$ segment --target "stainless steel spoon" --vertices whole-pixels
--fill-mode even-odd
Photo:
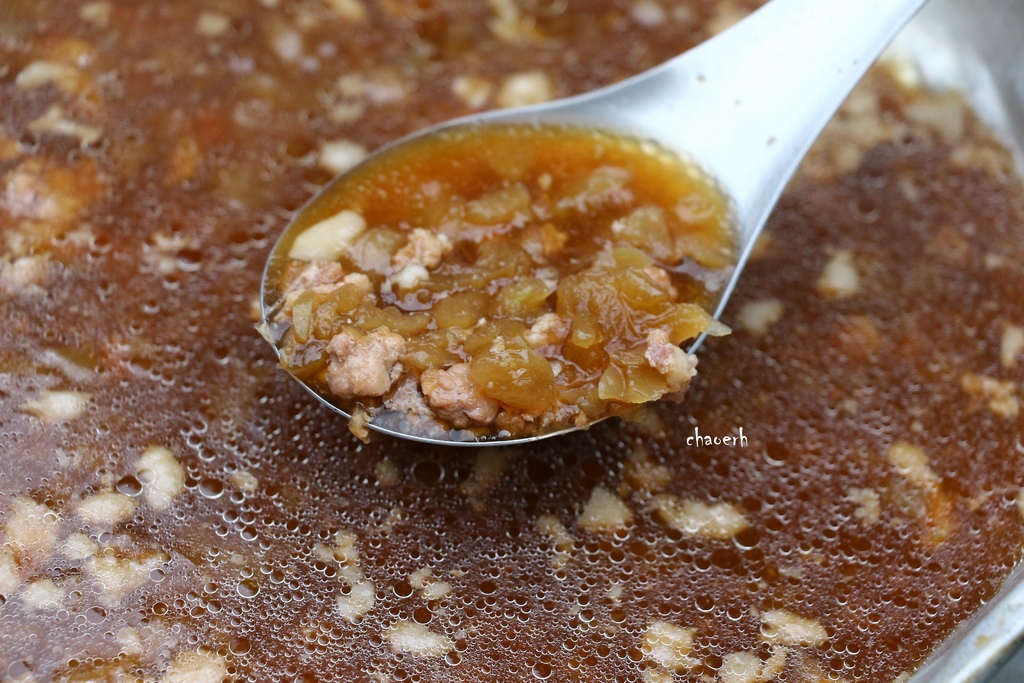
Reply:
[[[661,65],[622,82],[593,92],[529,107],[488,112],[452,120],[402,138],[379,150],[388,149],[442,129],[483,123],[566,124],[601,129],[652,140],[696,164],[712,178],[731,201],[739,245],[737,267],[721,292],[714,316],[719,318],[740,276],[752,248],[780,194],[817,136],[864,73],[927,0],[774,0],[723,33]],[[370,423],[376,431],[421,442],[454,445],[522,444],[574,430],[500,440],[466,441],[407,434]],[[267,324],[274,301],[268,301],[270,262],[262,282],[262,317]],[[306,386],[317,399],[347,418],[348,414]],[[689,349],[693,353],[705,339],[702,334]]]

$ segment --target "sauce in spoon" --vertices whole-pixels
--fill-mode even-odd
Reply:
[[[460,441],[516,439],[581,427],[666,396],[682,396],[695,370],[696,358],[679,347],[704,332],[721,333],[725,328],[710,317],[716,291],[730,275],[737,255],[726,199],[695,167],[651,143],[576,127],[487,124],[449,129],[388,150],[336,182],[300,213],[276,248],[269,274],[269,337],[278,350],[282,366],[328,402],[352,416],[353,431],[365,437],[366,422],[411,436]]]

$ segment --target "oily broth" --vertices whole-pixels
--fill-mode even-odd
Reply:
[[[968,115],[954,137],[906,115],[907,104],[953,105],[902,90],[878,71],[844,111],[785,196],[725,318],[737,334],[703,348],[700,374],[687,401],[532,447],[467,454],[378,438],[365,446],[277,370],[249,315],[266,251],[292,211],[331,174],[313,161],[320,137],[353,139],[367,148],[467,108],[449,89],[450,77],[478,65],[492,81],[534,62],[540,48],[506,43],[489,31],[487,7],[384,3],[366,20],[387,30],[352,31],[317,73],[288,63],[289,25],[300,26],[305,55],[338,33],[339,18],[301,19],[319,7],[220,8],[230,19],[220,36],[197,35],[198,4],[111,6],[107,25],[75,4],[14,2],[5,21],[3,97],[0,213],[9,251],[0,278],[3,288],[0,514],[3,560],[17,578],[0,605],[0,661],[9,679],[87,680],[124,674],[158,680],[321,680],[664,680],[668,668],[645,641],[654,623],[678,647],[693,636],[677,679],[721,678],[753,657],[767,666],[786,648],[778,680],[888,681],[911,669],[1001,586],[1022,548],[1019,390],[963,378],[970,373],[1016,386],[1022,379],[1017,355],[1002,356],[1008,329],[1021,326],[1021,192],[1006,155]],[[716,8],[695,4],[687,17],[644,28],[632,7],[592,2],[582,5],[522,7],[581,58],[547,70],[557,93],[586,89],[650,65],[701,37]],[[724,539],[681,531],[665,521],[687,501],[727,506],[748,525]],[[98,83],[93,91],[17,85],[16,75],[39,60],[71,61]],[[104,128],[95,147],[63,134],[25,131],[57,102],[71,120]],[[121,493],[136,504],[119,522],[85,521],[82,502],[102,493]],[[623,502],[632,520],[601,526],[584,514],[597,489]],[[153,446],[167,448],[182,470],[159,480],[136,470]],[[708,435],[746,431],[747,447],[680,447],[695,426]],[[42,197],[85,196],[81,207],[14,201],[28,178]],[[778,640],[777,620],[788,613],[805,618],[803,635]],[[60,421],[47,391],[77,392]],[[336,82],[351,70],[366,75],[361,97]],[[48,258],[39,273],[32,259],[11,270],[13,255]],[[364,115],[346,124],[337,119],[361,102]],[[424,43],[437,46],[439,61],[417,53]],[[59,236],[34,245],[41,225]],[[396,66],[413,64],[417,88]]]

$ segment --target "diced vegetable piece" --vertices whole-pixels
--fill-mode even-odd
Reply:
[[[668,386],[664,377],[649,365],[641,352],[637,350],[629,350],[613,355],[610,359],[610,364],[603,374],[599,383],[599,394],[602,399],[620,401],[625,403],[638,404],[658,399],[668,391]]]
[[[626,268],[630,267],[640,269],[644,269],[654,264],[653,261],[649,255],[638,249],[630,247],[616,247],[611,250],[610,255],[615,266],[622,268]]]
[[[476,355],[470,364],[470,379],[479,386],[485,395],[510,407],[528,413],[538,414],[553,409],[556,400],[555,379],[550,363],[523,343],[508,342],[499,336],[486,352]]]
[[[523,278],[502,288],[496,298],[495,304],[496,313],[501,316],[512,317],[526,317],[531,316],[542,311],[546,300],[552,293],[552,289],[542,280],[535,278]]]
[[[671,299],[663,289],[657,286],[646,272],[634,267],[621,269],[609,274],[610,281],[606,286],[611,286],[617,293],[624,308],[630,310],[634,309],[652,312],[659,309],[661,304],[670,303]]]
[[[675,207],[674,213],[684,224],[691,225],[703,224],[708,221],[714,218],[718,211],[716,204],[710,198],[697,194],[691,194],[681,198]]]
[[[474,267],[484,279],[484,283],[496,280],[513,278],[530,272],[532,265],[527,255],[523,251],[509,249],[499,240],[485,242],[480,246]]]
[[[528,189],[521,183],[516,183],[507,187],[488,193],[477,199],[470,201],[466,204],[466,219],[478,225],[489,225],[512,222],[518,217],[525,218],[531,214],[531,199]]]
[[[325,369],[327,364],[326,343],[317,339],[307,343],[296,341],[293,330],[289,330],[282,341],[280,361],[283,368],[300,379],[307,380],[313,377]]]
[[[472,334],[466,339],[463,345],[466,352],[470,354],[477,354],[489,348],[498,337],[508,340],[521,340],[525,346],[525,337],[527,330],[526,325],[518,321],[507,319],[491,320],[473,330]]]
[[[420,313],[407,315],[394,306],[389,306],[383,309],[370,305],[363,305],[356,310],[353,316],[353,324],[367,332],[382,327],[386,327],[395,333],[407,338],[420,333],[427,329],[432,320],[431,315]]]
[[[616,239],[640,249],[644,250],[656,259],[665,263],[671,263],[677,260],[674,241],[667,227],[664,210],[654,206],[642,206],[611,224],[612,232]]]
[[[450,338],[451,333],[442,329],[424,332],[410,341],[402,358],[403,363],[420,371],[430,368],[440,368],[449,366],[460,361],[459,357],[448,350],[452,342]]]
[[[491,297],[484,292],[460,292],[437,302],[432,309],[432,314],[440,328],[471,328],[482,318],[486,316],[490,305]]]
[[[613,364],[608,366],[602,374],[599,383],[599,397],[604,400],[610,400],[623,401],[626,393],[627,385],[627,378],[625,372],[618,366]]]
[[[601,331],[597,321],[594,317],[586,313],[582,313],[573,319],[571,329],[569,340],[572,345],[582,349],[587,349],[599,344],[603,341],[604,337]]]
[[[628,385],[624,399],[626,403],[637,404],[657,400],[667,393],[668,387],[665,377],[648,365],[639,365],[630,367]]]
[[[292,306],[292,323],[296,341],[303,343],[309,340],[313,309],[316,303],[317,296],[315,292],[311,290],[304,290],[297,298]]]
[[[366,295],[358,286],[351,284],[344,284],[330,292],[323,301],[316,308],[313,314],[312,334],[319,339],[329,340],[348,319],[347,315],[362,303],[366,299]]]
[[[683,303],[671,306],[656,318],[652,327],[663,327],[668,329],[671,342],[676,345],[681,344],[686,340],[695,338],[714,322],[709,314],[698,305]]]
[[[631,178],[631,174],[627,169],[613,166],[603,166],[598,168],[590,175],[584,179],[575,183],[570,187],[569,191],[558,203],[559,208],[585,211],[591,208],[628,201],[632,198],[632,192],[626,187]]]

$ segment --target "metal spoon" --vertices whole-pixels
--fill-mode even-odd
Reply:
[[[382,149],[387,149],[446,128],[484,123],[565,124],[608,130],[654,141],[694,163],[713,178],[731,202],[739,246],[736,268],[721,293],[713,317],[719,318],[740,276],[752,248],[780,194],[817,136],[864,73],[926,0],[774,0],[723,33],[661,65],[622,82],[593,92],[529,107],[488,112],[452,120],[399,139]],[[369,424],[376,431],[421,442],[452,445],[522,444],[574,430],[523,437],[482,441],[433,438]],[[261,285],[263,320],[267,323],[271,312],[269,262]],[[349,415],[304,384],[317,399],[345,417]],[[702,334],[689,349],[693,353],[705,339]]]

